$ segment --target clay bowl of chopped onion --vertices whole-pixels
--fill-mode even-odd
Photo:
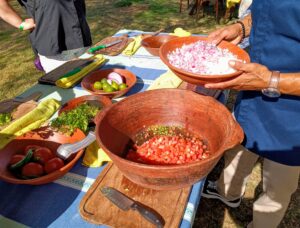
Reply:
[[[225,151],[240,143],[243,139],[243,132],[240,126],[233,118],[230,112],[221,104],[211,97],[203,96],[188,90],[172,89],[163,89],[143,92],[128,97],[112,105],[97,115],[96,131],[97,141],[126,178],[137,184],[147,188],[162,190],[178,189],[190,186],[205,177],[214,167]],[[145,144],[147,149],[146,154],[142,155],[134,148],[145,149]],[[170,131],[175,128],[189,133],[184,135],[182,131]],[[167,145],[158,144],[167,141]],[[135,155],[140,157],[134,159]],[[153,130],[151,134],[149,129]]]
[[[160,47],[160,58],[175,74],[183,80],[190,83],[200,85],[208,83],[225,81],[231,78],[236,77],[242,73],[231,68],[228,64],[228,60],[239,60],[243,62],[250,62],[250,58],[247,52],[237,46],[226,41],[223,41],[217,46],[207,42],[207,38],[199,36],[192,36],[188,37],[183,37],[171,40]]]
[[[112,69],[108,69],[98,70],[92,73],[83,79],[81,83],[82,88],[93,94],[106,96],[110,98],[115,98],[120,97],[127,93],[136,83],[137,80],[135,75],[131,72],[125,69],[111,68]],[[122,84],[125,85],[125,88],[121,88],[117,90],[110,91],[108,90],[104,90],[103,88],[97,89],[99,88],[95,88],[95,82],[99,82],[105,78],[107,81],[111,80],[110,77],[111,76],[113,80],[117,80],[112,83],[116,84],[117,82],[118,86]]]
[[[168,35],[156,35],[158,36],[153,36],[147,37],[142,40],[141,44],[151,55],[155,56],[159,56],[159,50],[162,45],[167,42],[178,37],[174,36]]]

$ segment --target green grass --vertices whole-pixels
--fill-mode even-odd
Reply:
[[[87,6],[87,18],[92,32],[92,36],[94,43],[99,42],[104,37],[112,35],[117,31],[121,29],[137,29],[147,31],[155,31],[161,28],[165,28],[165,32],[171,32],[177,27],[181,27],[194,33],[207,33],[217,27],[211,9],[205,17],[197,19],[188,15],[188,11],[179,12],[179,0],[86,0]],[[33,63],[34,57],[27,37],[28,33],[19,31],[0,21],[0,100],[11,98],[21,93],[35,84],[42,75],[39,71],[35,70]],[[246,196],[241,205],[238,209],[229,209],[217,201],[202,199],[195,220],[194,227],[244,227],[251,221],[252,213],[252,203],[261,191],[261,167],[259,162],[250,178],[246,192]],[[300,215],[300,188],[293,196],[293,197],[287,213],[280,227],[299,227]],[[216,179],[222,168],[222,161],[219,164],[210,175]],[[18,5],[16,0],[10,2],[25,18],[24,12]],[[230,100],[229,107],[231,107],[234,101]],[[124,7],[119,6],[125,3],[129,6]]]

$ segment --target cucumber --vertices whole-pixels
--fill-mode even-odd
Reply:
[[[23,159],[16,163],[10,166],[10,168],[12,171],[17,169],[23,166],[28,163],[31,159],[33,155],[33,151],[34,150],[30,149],[27,154]]]

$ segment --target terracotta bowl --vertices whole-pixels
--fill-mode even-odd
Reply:
[[[155,56],[159,56],[159,50],[162,45],[167,42],[178,37],[174,36],[168,35],[159,35],[157,36],[153,36],[147,37],[142,40],[141,44],[150,54]]]
[[[112,68],[113,69],[109,69],[99,70],[94,72],[89,75],[82,80],[81,85],[83,88],[93,94],[101,95],[106,96],[110,98],[115,98],[120,97],[127,93],[135,84],[137,79],[136,80],[136,76],[133,73],[129,71],[124,69]],[[105,92],[102,90],[98,90],[94,89],[93,84],[97,81],[101,81],[102,78],[106,78],[110,72],[115,72],[119,74],[125,79],[125,83],[126,83],[128,87],[126,89],[118,91],[112,92]]]
[[[25,180],[19,179],[12,174],[7,168],[10,160],[13,154],[19,153],[23,151],[27,145],[36,145],[48,147],[51,151],[55,152],[60,145],[66,143],[73,143],[83,139],[85,135],[82,131],[76,130],[72,136],[67,136],[60,133],[54,131],[49,127],[43,127],[36,130],[27,133],[22,136],[18,137],[12,141],[5,147],[0,151],[0,179],[14,184],[18,184],[37,185],[49,183],[61,177],[69,171],[83,154],[83,150],[79,151],[76,155],[69,160],[65,162],[65,166],[58,170],[54,171],[54,172],[37,178]]]
[[[183,37],[174,39],[169,41],[161,46],[159,55],[161,59],[170,69],[174,73],[183,80],[190,83],[198,85],[202,85],[208,83],[225,81],[231,78],[236,77],[242,73],[241,71],[237,71],[233,73],[229,74],[219,75],[203,75],[190,72],[180,69],[171,65],[168,59],[167,55],[176,49],[188,44],[194,43],[200,40],[206,41],[207,37],[193,36],[188,37]],[[235,55],[241,60],[246,62],[250,62],[250,58],[247,52],[235,45],[225,41],[222,41],[218,46],[218,47],[227,49]]]
[[[98,114],[96,128],[97,142],[102,147],[122,173],[133,182],[145,187],[160,190],[165,190],[176,189],[190,186],[204,177],[211,171],[226,150],[233,147],[238,144],[243,140],[243,132],[241,128],[233,118],[230,112],[220,103],[210,97],[200,95],[188,90],[172,89],[162,89],[149,91],[132,95],[115,104]],[[136,134],[153,125],[174,126],[180,126],[191,132],[207,142],[211,155],[208,159],[187,164],[175,165],[150,165],[133,162],[125,159],[126,153],[128,150],[128,143],[135,140]]]
[[[103,108],[106,107],[107,107],[112,104],[112,102],[108,97],[100,95],[85,95],[87,96],[83,96],[72,99],[65,103],[60,109],[58,113],[60,114],[65,111],[69,111],[86,102],[89,102],[87,103],[98,105]]]

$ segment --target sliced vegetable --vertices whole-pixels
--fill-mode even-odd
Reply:
[[[16,154],[14,155],[13,155],[9,163],[9,165],[13,165],[19,162],[25,158],[25,156],[21,154]]]
[[[109,79],[114,81],[119,84],[123,83],[124,82],[122,76],[119,74],[115,72],[111,72],[107,77]]]
[[[32,149],[28,151],[27,155],[25,155],[23,159],[16,163],[10,166],[11,171],[12,170],[15,170],[21,167],[29,162],[33,155],[33,151]]]
[[[90,121],[91,120],[95,117],[100,108],[96,106],[88,104],[89,103],[84,103],[69,111],[63,112],[55,119],[51,122],[51,126],[57,129],[61,132],[70,135],[72,135],[76,128],[78,128],[84,132],[88,132],[88,125]]]

